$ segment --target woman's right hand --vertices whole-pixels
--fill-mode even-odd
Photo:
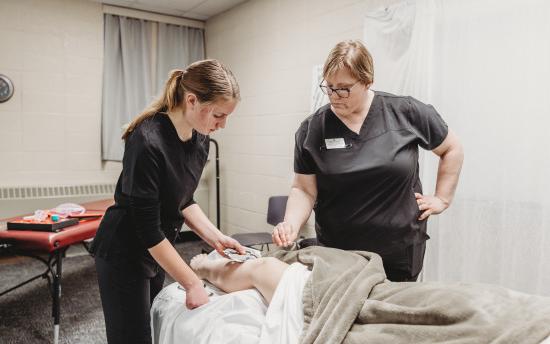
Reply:
[[[186,307],[189,309],[193,309],[201,306],[209,302],[208,294],[203,286],[202,282],[191,287],[186,289]]]
[[[292,225],[287,222],[281,222],[275,226],[272,235],[273,242],[280,247],[286,247],[291,245],[297,238],[297,231],[294,231]]]

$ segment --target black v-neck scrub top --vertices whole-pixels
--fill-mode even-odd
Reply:
[[[208,156],[209,148],[209,137],[193,131],[192,139],[184,142],[179,139],[176,129],[166,113],[158,113],[140,124],[129,136],[126,141],[123,159],[123,168],[115,190],[115,205],[108,209],[100,225],[92,246],[92,253],[107,260],[121,262],[140,261],[149,267],[149,272],[159,268],[146,250],[166,239],[173,242],[184,221],[182,210],[195,203],[193,197]]]
[[[320,108],[302,123],[296,134],[294,169],[297,174],[316,174],[318,196],[314,207],[317,238],[322,245],[349,250],[365,250],[383,254],[399,251],[413,244],[421,243],[429,238],[426,232],[426,220],[418,221],[420,214],[414,193],[423,193],[419,177],[418,146],[430,151],[441,144],[447,135],[448,127],[433,106],[424,104],[416,99],[375,91],[375,95],[365,120],[358,134],[349,129],[334,113],[328,104]],[[344,139],[342,148],[328,148],[325,139]]]

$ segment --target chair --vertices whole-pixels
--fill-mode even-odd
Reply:
[[[272,242],[272,238],[271,233],[263,232],[255,232],[253,233],[241,233],[232,235],[232,237],[238,241],[244,246],[251,247],[256,246],[260,246],[260,250],[263,250],[265,246],[269,252],[269,246]],[[271,196],[268,201],[267,222],[268,223],[274,226],[283,221],[288,196]]]
[[[297,245],[298,249],[302,249],[311,246],[318,246],[319,244],[316,237],[312,237],[314,238],[302,238],[298,240],[297,241]]]

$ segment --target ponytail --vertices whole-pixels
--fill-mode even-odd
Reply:
[[[156,113],[161,112],[172,111],[182,102],[184,93],[181,81],[185,71],[179,70],[172,70],[167,81],[166,81],[163,94],[156,99],[135,118],[129,125],[122,136],[122,140],[126,140],[130,133],[145,120],[155,115]]]
[[[127,139],[131,132],[145,120],[152,117],[159,112],[169,112],[185,105],[184,98],[186,91],[195,94],[200,103],[211,103],[220,99],[231,100],[240,100],[240,94],[239,87],[235,78],[231,71],[217,60],[211,59],[194,62],[189,65],[185,71],[181,70],[173,70],[169,73],[169,77],[165,84],[163,93],[155,100],[136,118],[131,122],[122,136],[123,141]]]

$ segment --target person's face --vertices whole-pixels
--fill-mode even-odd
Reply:
[[[338,70],[325,78],[325,85],[333,89],[349,89],[349,97],[345,98],[338,95],[338,92],[332,92],[332,94],[328,96],[332,107],[338,114],[345,115],[351,113],[364,104],[368,96],[368,87],[363,84],[353,76],[347,68],[343,68]],[[339,93],[348,93],[344,91]]]
[[[237,104],[237,100],[228,100],[222,99],[210,104],[201,104],[194,95],[190,95],[191,99],[187,98],[188,120],[195,130],[204,135],[208,135],[217,130],[225,127],[227,118],[234,110]]]

